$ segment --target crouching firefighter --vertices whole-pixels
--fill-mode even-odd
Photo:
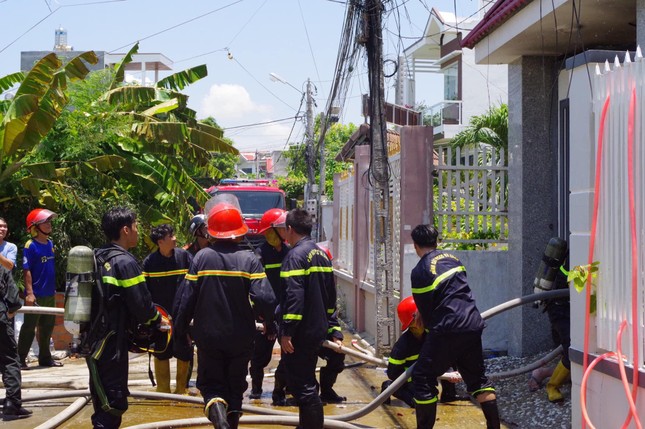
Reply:
[[[147,326],[153,329],[166,329],[170,322],[161,316],[152,302],[143,274],[136,259],[128,250],[137,245],[138,233],[136,215],[131,209],[120,207],[111,209],[103,215],[101,227],[110,243],[96,251],[97,269],[97,280],[92,291],[90,324],[84,340],[89,346],[89,354],[86,359],[90,375],[90,389],[94,410],[91,420],[94,428],[119,428],[123,413],[128,409],[128,350],[130,346],[129,332],[136,331],[131,327],[139,325]]]

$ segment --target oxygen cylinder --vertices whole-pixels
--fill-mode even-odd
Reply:
[[[76,339],[79,335],[82,327],[81,325],[90,321],[92,288],[95,280],[94,274],[95,270],[95,265],[94,252],[88,246],[75,246],[69,251],[66,275],[65,309],[64,314],[65,327]]]
[[[559,269],[565,261],[567,253],[567,242],[559,237],[554,237],[549,240],[541,260],[534,282],[534,293],[552,290]]]

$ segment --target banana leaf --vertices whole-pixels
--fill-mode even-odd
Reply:
[[[120,62],[115,65],[114,70],[114,78],[109,88],[111,90],[115,88],[124,81],[125,77],[125,68],[132,60],[133,55],[137,53],[139,46],[138,41],[128,52]]]
[[[26,75],[22,72],[17,72],[5,76],[0,79],[0,93],[8,90],[12,88],[16,84],[21,83],[24,79]]]
[[[203,64],[198,66],[178,72],[158,81],[156,86],[160,88],[164,88],[176,91],[182,90],[187,86],[207,76],[207,66]]]

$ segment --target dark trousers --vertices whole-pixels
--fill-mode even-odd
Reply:
[[[196,385],[203,397],[205,405],[212,399],[218,397],[224,399],[228,404],[228,412],[236,411],[241,413],[242,407],[243,395],[247,388],[246,376],[252,351],[252,344],[250,341],[248,346],[237,349],[233,348],[228,348],[226,344],[222,344],[223,349],[207,348],[203,345],[197,344],[198,361],[197,378]]]
[[[455,333],[440,335],[430,332],[426,336],[420,352],[418,361],[413,370],[412,376],[415,392],[415,399],[422,401],[429,401],[438,396],[437,378],[454,365],[457,367],[467,387],[468,392],[476,396],[483,391],[494,391],[485,374],[481,338],[481,332]]]
[[[570,305],[568,301],[554,301],[548,305],[546,309],[551,325],[554,341],[558,344],[562,346],[563,352],[562,362],[566,369],[570,369],[571,364],[569,359],[570,337]]]
[[[24,314],[24,322],[20,330],[18,345],[18,351],[20,360],[24,362],[28,354],[35,335],[36,326],[38,328],[39,364],[48,364],[52,359],[50,349],[50,343],[51,335],[53,331],[55,323],[55,315]],[[55,307],[55,296],[49,297],[38,297],[37,302],[40,306],[47,307]]]
[[[290,392],[294,397],[299,406],[318,406],[321,402],[318,391],[318,385],[315,374],[316,365],[318,357],[319,345],[307,344],[294,344],[295,353],[283,353],[281,359],[287,374],[287,385]]]
[[[21,379],[20,364],[18,356],[17,347],[12,319],[11,321],[4,322],[0,322],[0,369],[4,386],[6,391],[6,398],[19,407],[22,405],[21,394]]]
[[[266,335],[260,332],[256,332],[254,339],[253,353],[251,358],[249,371],[253,383],[261,386],[264,376],[264,368],[268,365],[271,360],[274,345],[276,340],[269,340]]]
[[[117,339],[115,335],[111,335],[96,348],[97,352],[86,359],[90,375],[90,389],[93,405],[94,413],[91,418],[93,427],[110,429],[119,427],[123,416],[128,407],[127,397],[130,395],[127,387],[128,379],[128,354],[126,346],[121,346],[117,358]]]

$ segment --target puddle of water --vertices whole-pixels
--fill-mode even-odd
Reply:
[[[334,388],[340,395],[348,398],[347,403],[326,405],[324,411],[326,415],[337,415],[346,414],[363,408],[379,394],[381,384],[386,378],[384,371],[371,364],[365,364],[358,367],[348,368],[340,375]],[[173,401],[160,401],[147,399],[129,398],[129,409],[124,416],[122,427],[157,421],[203,417],[203,406],[198,404],[190,404]],[[415,411],[400,401],[392,397],[392,406],[382,405],[366,416],[352,422],[358,425],[382,429],[416,429]],[[447,404],[439,404],[435,428],[485,428],[485,422],[480,408],[468,400]],[[84,363],[68,361],[63,368],[23,372],[23,381],[35,384],[75,380],[87,383],[87,369]],[[25,403],[26,407],[34,411],[34,416],[28,419],[4,423],[0,421],[0,427],[15,429],[31,429],[53,417],[73,402],[75,398],[33,403]],[[139,380],[138,385],[131,386],[129,390],[150,391],[154,390],[147,381],[148,365],[148,357],[143,355],[132,360],[130,367],[130,380]],[[91,428],[92,405],[90,403],[75,416],[60,427],[64,429],[80,429]],[[271,392],[273,388],[273,377],[265,377],[263,385],[263,397],[258,400],[249,400],[247,391],[244,398],[244,403],[256,406],[271,408]],[[267,371],[277,367],[279,354],[275,353]],[[43,390],[27,389],[22,395],[28,396],[44,392]],[[297,413],[297,407],[280,407],[281,410]],[[347,356],[346,364],[355,362],[354,358]],[[284,428],[284,426],[263,426],[262,428]],[[240,428],[249,429],[252,426],[240,425]]]

